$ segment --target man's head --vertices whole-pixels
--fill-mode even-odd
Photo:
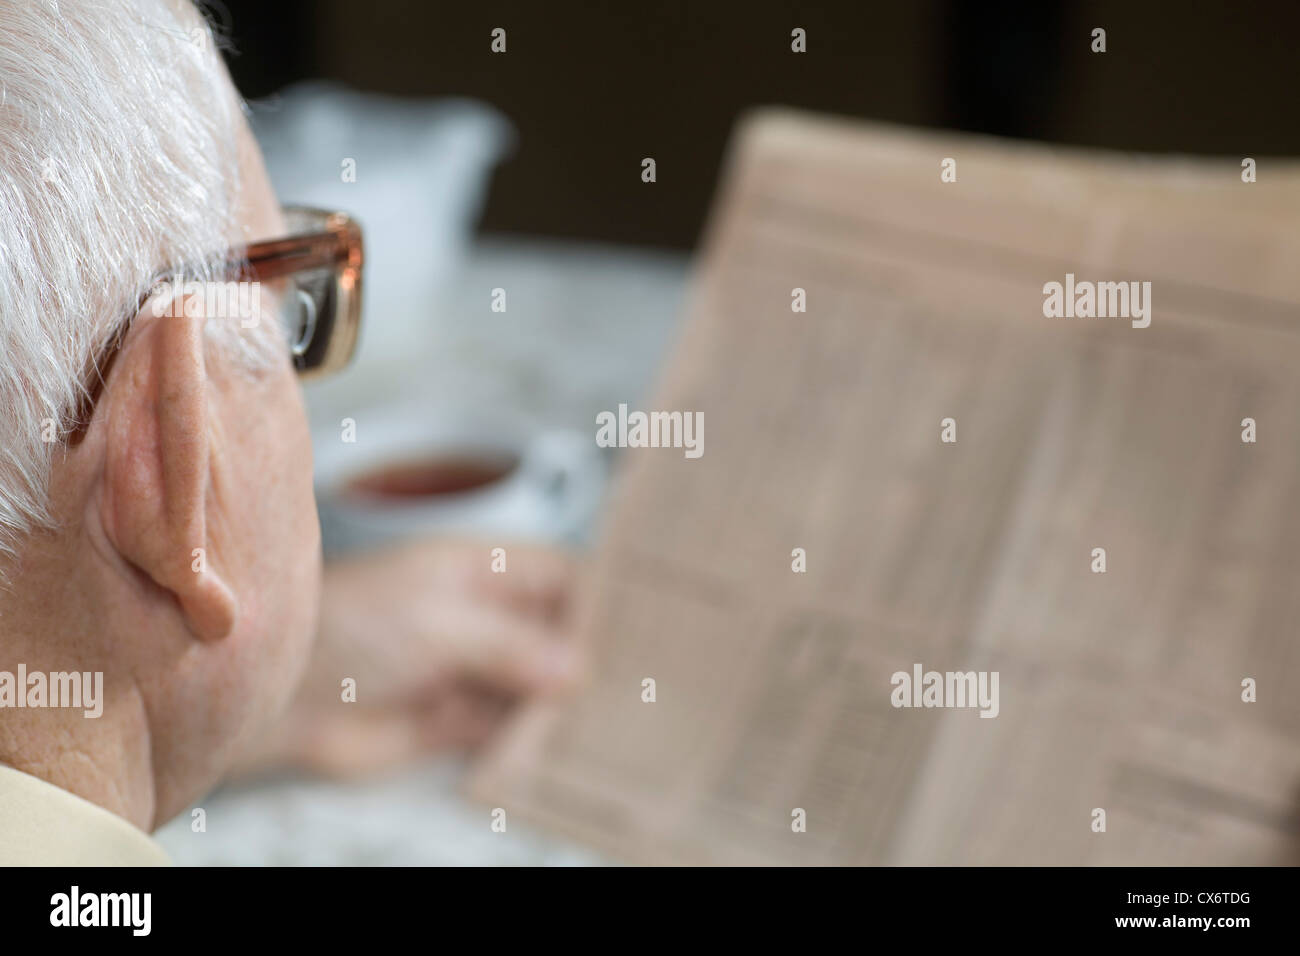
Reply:
[[[104,716],[87,720],[80,710],[0,710],[0,759],[119,812],[145,829],[164,821],[215,780],[237,747],[283,705],[296,680],[315,626],[320,568],[307,427],[282,331],[270,320],[251,327],[188,305],[159,316],[148,306],[134,318],[79,443],[62,441],[63,425],[84,398],[93,362],[160,269],[177,262],[216,269],[227,249],[278,234],[285,228],[255,145],[208,28],[188,3],[177,0],[20,0],[0,5],[0,569],[0,672],[104,672]]]

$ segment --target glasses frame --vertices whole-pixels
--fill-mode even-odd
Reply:
[[[321,330],[315,328],[309,357],[294,350],[291,354],[296,373],[305,380],[321,377],[345,368],[355,352],[361,321],[361,298],[364,251],[361,227],[345,213],[300,206],[283,207],[285,219],[308,222],[306,229],[295,229],[285,236],[230,249],[221,281],[272,281],[330,267],[334,272],[334,316],[325,332],[323,348],[315,341]],[[132,312],[123,319],[108,343],[92,365],[85,379],[87,386],[75,414],[63,433],[66,444],[75,446],[84,438],[96,405],[136,317],[142,312],[158,285],[185,274],[185,269],[160,269]]]

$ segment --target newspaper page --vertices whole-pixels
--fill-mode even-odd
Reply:
[[[698,268],[690,318],[658,394],[645,410],[703,414],[702,455],[675,448],[630,448],[584,595],[581,628],[593,674],[574,699],[530,707],[472,777],[472,792],[509,816],[563,831],[623,861],[656,864],[1244,864],[1300,861],[1300,644],[1294,637],[1300,609],[1300,281],[1300,173],[1293,164],[1261,162],[1258,182],[1244,183],[1237,161],[1127,158],[765,111],[741,124]]]

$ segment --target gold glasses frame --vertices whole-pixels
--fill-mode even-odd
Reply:
[[[353,356],[359,335],[364,248],[360,226],[345,213],[290,206],[282,210],[291,230],[286,236],[230,250],[225,259],[224,281],[291,283],[301,327],[289,345],[295,371],[305,379],[320,377],[344,369]],[[94,407],[108,380],[114,360],[120,352],[132,324],[161,284],[171,283],[186,273],[184,269],[171,268],[160,271],[130,314],[126,316],[91,367],[82,401],[64,432],[64,441],[73,446],[81,441],[92,418]]]

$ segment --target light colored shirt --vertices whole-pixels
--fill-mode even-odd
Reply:
[[[124,819],[97,805],[28,774],[0,765],[0,866],[149,866],[168,865],[170,861],[161,847],[146,834]]]

